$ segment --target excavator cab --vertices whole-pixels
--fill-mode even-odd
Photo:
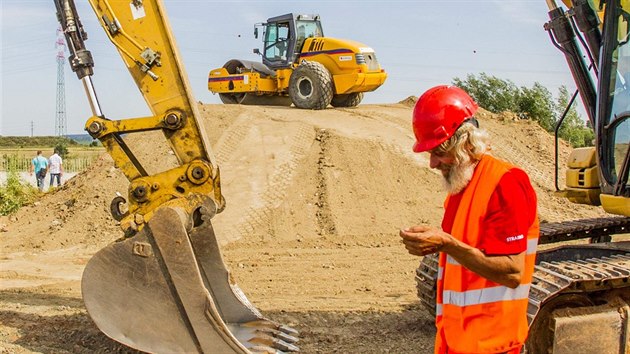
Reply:
[[[600,66],[601,74],[599,91],[603,93],[598,98],[598,112],[599,116],[598,129],[600,170],[602,192],[600,199],[603,209],[610,213],[630,216],[630,187],[628,179],[630,166],[630,33],[630,1],[626,1],[625,7],[620,6],[609,14],[610,21],[604,22],[609,25],[603,34],[603,53],[611,53],[603,57]]]
[[[266,23],[258,25],[264,27],[264,32],[262,58],[263,64],[271,68],[276,69],[290,67],[299,57],[306,38],[317,37],[322,37],[323,33],[320,20],[318,15],[301,15],[287,14],[267,19]],[[255,28],[255,34],[259,33]]]

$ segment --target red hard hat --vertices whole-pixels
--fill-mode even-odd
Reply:
[[[472,117],[479,107],[470,96],[463,90],[455,86],[441,85],[432,88],[428,90],[419,98],[414,107],[412,124],[416,141],[413,147],[413,152],[422,152],[430,150],[438,146],[450,138],[465,120]]]

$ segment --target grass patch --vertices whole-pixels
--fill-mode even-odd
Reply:
[[[79,146],[79,143],[71,139],[65,137],[51,136],[32,137],[16,136],[0,136],[0,147],[22,148],[27,147],[39,147],[46,146],[53,147],[59,144],[64,144],[68,146]]]
[[[39,193],[38,189],[20,179],[16,170],[10,170],[7,174],[6,184],[0,185],[0,215],[8,215],[14,213],[21,207],[34,201],[38,197]]]

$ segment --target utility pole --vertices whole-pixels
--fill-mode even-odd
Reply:
[[[65,98],[65,79],[64,74],[65,52],[64,53],[65,45],[64,36],[61,27],[57,28],[57,38],[55,44],[57,51],[56,59],[57,61],[57,81],[56,104],[55,129],[55,136],[67,136]]]
[[[35,136],[34,135],[34,123],[35,122],[31,121],[31,137]]]

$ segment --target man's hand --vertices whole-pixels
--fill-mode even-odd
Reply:
[[[446,246],[452,241],[452,236],[435,227],[421,226],[414,226],[400,231],[399,234],[403,241],[407,250],[411,254],[419,256],[423,256],[441,251]]]
[[[491,281],[513,288],[519,286],[522,278],[525,261],[525,252],[515,255],[505,255],[487,256],[480,250],[455,239],[452,235],[446,233],[439,229],[428,226],[415,226],[400,231],[400,235],[406,248],[410,254],[422,256],[441,251],[446,253],[452,257],[464,267]]]

